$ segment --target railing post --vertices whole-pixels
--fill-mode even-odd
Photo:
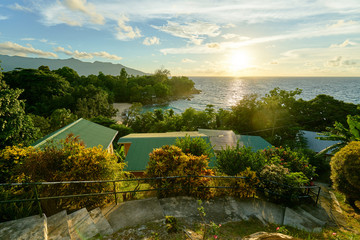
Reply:
[[[41,218],[43,214],[43,213],[40,201],[39,200],[38,192],[37,189],[37,185],[35,184],[33,184],[34,190],[36,201],[38,204],[40,215]]]
[[[117,206],[117,199],[116,186],[116,182],[115,181],[113,182],[114,190],[115,202]]]
[[[320,186],[317,194],[316,202],[315,204],[316,206],[318,202],[321,189],[321,188]]]

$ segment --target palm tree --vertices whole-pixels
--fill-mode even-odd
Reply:
[[[335,122],[334,127],[326,127],[327,131],[320,133],[320,134],[325,136],[323,137],[318,137],[315,139],[334,141],[338,141],[338,142],[326,148],[318,153],[319,155],[322,154],[326,153],[330,151],[335,152],[339,151],[342,147],[346,146],[349,142],[354,141],[360,141],[360,116],[358,115],[353,116],[349,115],[347,117],[347,123],[349,127],[350,128],[347,128],[342,124],[339,122]]]

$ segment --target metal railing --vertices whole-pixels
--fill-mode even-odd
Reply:
[[[23,199],[1,200],[0,204],[23,202],[30,202],[28,201],[36,202],[38,206],[40,215],[42,215],[43,211],[41,205],[41,200],[62,199],[69,198],[85,197],[107,195],[113,195],[116,204],[118,204],[118,194],[124,194],[131,193],[135,194],[139,192],[159,191],[188,189],[184,187],[170,188],[159,188],[137,189],[136,186],[134,190],[118,191],[115,183],[130,182],[137,181],[139,187],[140,182],[147,183],[154,180],[188,178],[200,178],[223,179],[247,179],[246,177],[230,176],[195,176],[190,175],[186,176],[174,176],[150,178],[131,178],[116,180],[107,180],[85,181],[71,181],[49,182],[40,182],[18,183],[0,183],[0,187],[14,187],[16,186],[25,188],[27,186],[32,187],[35,198]],[[89,193],[67,195],[55,196],[41,196],[39,192],[39,186],[59,185],[70,184],[98,184],[101,183],[112,183],[113,187],[112,191]],[[298,199],[309,198],[314,199],[315,205],[318,203],[321,187],[317,186],[306,186],[295,188],[274,182],[270,182],[284,188],[296,190],[295,189],[300,190],[303,194],[297,196]],[[192,188],[201,189],[207,188],[222,189],[235,189],[240,187],[234,186],[191,186]],[[263,188],[259,185],[253,186],[258,190],[266,192],[272,195],[279,195],[286,198],[279,193],[269,191],[265,188]]]

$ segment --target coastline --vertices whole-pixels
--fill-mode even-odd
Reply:
[[[123,119],[122,118],[122,113],[124,112],[132,106],[132,104],[130,103],[113,103],[113,107],[119,111],[117,112],[115,117],[114,118],[118,123],[122,123]]]

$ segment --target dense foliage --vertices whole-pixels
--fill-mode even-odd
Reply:
[[[349,204],[356,209],[359,210],[356,206],[355,203],[356,200],[360,200],[360,174],[359,176],[360,168],[360,141],[353,141],[344,147],[332,157],[331,162],[331,179],[335,188],[346,196],[346,199]]]
[[[217,112],[212,105],[208,105],[205,110],[199,111],[192,108],[188,108],[182,113],[176,114],[172,109],[168,110],[158,109],[152,112],[141,112],[141,105],[134,105],[125,115],[125,119],[124,124],[130,127],[136,132],[157,132],[180,131],[193,131],[200,128],[209,129],[230,129],[240,134],[261,136],[275,146],[288,146],[292,148],[305,148],[306,144],[303,139],[299,130],[320,131],[325,131],[327,127],[332,126],[336,120],[340,124],[345,124],[347,115],[355,115],[360,113],[357,105],[337,100],[330,96],[320,95],[313,99],[308,101],[296,98],[301,94],[301,90],[288,91],[275,88],[266,95],[261,98],[253,94],[246,96],[229,110],[219,109]],[[331,101],[331,107],[326,101]]]
[[[19,89],[13,89],[8,86],[1,78],[2,76],[0,71],[0,149],[13,145],[20,143],[27,144],[39,136],[38,129],[34,127],[33,121],[30,116],[25,113],[25,106],[23,100],[19,100],[19,96],[23,91]]]
[[[209,157],[212,155],[212,148],[209,142],[208,144],[205,139],[198,137],[193,138],[189,136],[187,136],[183,138],[178,138],[175,143],[175,146],[179,147],[185,154],[191,154],[197,156],[205,155]]]
[[[155,177],[184,176],[190,175],[192,176],[213,175],[213,171],[208,168],[209,157],[205,155],[197,156],[190,154],[186,154],[181,151],[181,149],[175,146],[170,146],[166,145],[161,148],[155,149],[150,155],[150,159],[145,173],[146,177],[154,178]],[[158,197],[168,197],[182,195],[193,196],[199,198],[208,198],[211,196],[211,192],[209,188],[200,188],[203,187],[209,186],[211,180],[207,178],[188,177],[184,178],[160,179],[151,180],[150,185],[154,188],[169,188],[166,190],[162,190],[158,191]]]
[[[301,172],[292,172],[287,168],[286,168],[281,165],[270,164],[272,165],[266,165],[260,173],[259,175],[260,179],[259,187],[262,189],[265,196],[266,197],[274,201],[282,203],[292,202],[298,200],[297,197],[302,194],[302,188],[298,188],[309,184],[309,179]]]
[[[139,102],[147,104],[151,103],[167,101],[174,98],[186,96],[197,91],[194,88],[194,82],[186,77],[176,77],[170,78],[170,73],[166,70],[158,70],[155,74],[146,76],[129,76],[123,68],[118,76],[105,75],[100,71],[98,75],[80,76],[73,69],[66,67],[51,71],[46,66],[42,66],[37,69],[18,69],[4,73],[4,80],[12,88],[19,88],[24,90],[21,99],[26,100],[26,112],[48,117],[57,109],[65,108],[70,110],[79,117],[89,118],[98,116],[100,115],[110,117],[114,116],[116,112],[112,105],[113,102]]]
[[[76,137],[70,136],[60,143],[54,143],[46,146],[42,149],[29,147],[24,148],[18,146],[8,147],[3,150],[0,155],[1,177],[4,182],[30,182],[53,181],[62,181],[101,180],[116,179],[121,176],[124,164],[117,162],[116,156],[108,153],[107,151],[97,147],[87,148]],[[69,195],[96,192],[102,192],[111,191],[114,186],[105,183],[101,184],[73,184],[40,186],[39,193],[42,197],[49,196]],[[54,200],[45,200],[41,202],[42,206],[46,213],[51,214],[63,209],[74,209],[84,207],[92,207],[104,202],[107,196],[98,196],[87,198],[69,198]]]
[[[228,147],[217,153],[217,157],[216,166],[219,171],[227,175],[234,176],[244,171],[249,168],[253,171],[257,172],[261,171],[265,164],[265,159],[263,155],[252,151],[251,148],[241,147],[237,144],[236,148],[232,148]]]
[[[347,118],[347,125],[350,127],[346,128],[341,122],[336,121],[334,125],[334,127],[327,127],[326,129],[327,131],[322,132],[322,135],[325,135],[325,137],[318,137],[318,139],[325,140],[337,141],[338,142],[321,151],[320,153],[335,152],[339,151],[342,148],[352,141],[360,141],[360,115],[354,115],[356,116],[348,115]]]

